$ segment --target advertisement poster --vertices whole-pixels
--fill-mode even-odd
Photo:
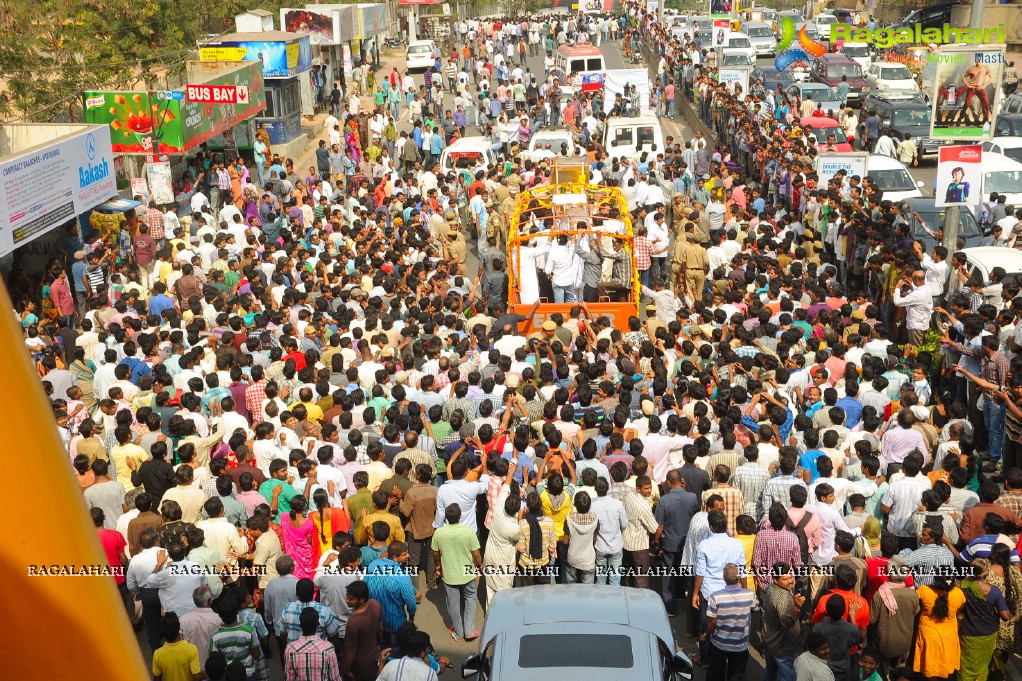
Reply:
[[[102,203],[117,194],[113,155],[109,128],[101,127],[74,133],[50,145],[40,146],[6,160],[0,166],[3,196],[0,205],[0,255],[4,255]]]
[[[309,36],[311,46],[326,45],[336,45],[340,43],[340,11],[328,9],[320,10],[312,8],[300,9],[281,9],[281,25],[285,31]]]
[[[709,12],[711,17],[715,19],[729,19],[731,16],[733,0],[709,0]]]
[[[199,52],[201,61],[261,61],[263,68],[263,78],[282,78],[291,77],[312,68],[312,53],[310,39],[307,35],[293,42],[276,41],[258,42],[250,41],[240,42],[234,41],[205,44],[200,47]]]
[[[730,31],[730,21],[726,19],[714,19],[713,24],[712,32],[713,38],[713,45],[716,47],[722,47],[726,42],[727,36]]]
[[[857,175],[861,178],[866,176],[868,168],[868,154],[864,152],[850,152],[848,153],[823,153],[818,156],[817,163],[818,186],[826,187],[829,180],[836,175],[839,171],[844,170],[848,176]]]
[[[166,93],[130,92],[83,92],[85,122],[110,126],[114,153],[151,154],[159,142],[159,154],[183,154],[240,122],[253,116],[266,108],[263,78],[258,65],[254,64],[239,64],[239,68],[211,79],[208,84],[231,85],[247,85],[250,99],[246,104],[191,103],[184,100],[182,90]]]
[[[353,73],[353,64],[351,46],[345,43],[342,47],[342,54],[343,70],[346,80],[351,78]]]
[[[947,146],[938,148],[938,164],[935,183],[935,207],[961,206],[976,206],[981,202],[982,164],[982,145],[969,145],[967,146]]]
[[[723,67],[719,69],[718,82],[724,84],[730,94],[734,94],[737,86],[741,88],[741,92],[743,96],[749,92],[751,68],[746,66],[744,67]]]
[[[147,164],[146,169],[149,186],[152,193],[152,197],[158,204],[165,205],[174,203],[174,193],[171,166],[169,162],[155,162]]]
[[[1005,64],[1005,46],[986,46],[944,45],[939,48],[931,98],[933,105],[933,118],[930,136],[935,138],[979,141],[991,139],[1001,93],[1002,74]]]

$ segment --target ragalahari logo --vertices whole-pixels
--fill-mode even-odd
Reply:
[[[794,64],[801,61],[807,63],[814,57],[819,57],[827,52],[827,46],[814,40],[808,35],[805,24],[797,33],[798,47],[792,48],[796,38],[795,21],[790,17],[779,18],[781,37],[776,47],[775,68],[778,72],[784,71]]]

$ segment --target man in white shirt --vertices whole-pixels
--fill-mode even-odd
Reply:
[[[950,268],[946,261],[948,249],[938,243],[933,248],[930,255],[924,254],[920,262],[925,272],[925,279],[934,301],[943,295],[949,278]],[[922,250],[920,242],[916,242],[918,251]]]
[[[450,478],[438,490],[436,510],[433,526],[438,529],[446,524],[445,511],[448,505],[457,504],[462,510],[462,523],[473,530],[477,531],[476,508],[476,500],[478,495],[487,493],[489,485],[489,475],[485,474],[481,475],[478,481],[471,482],[465,479],[467,472],[467,463],[465,459],[457,458],[449,467]]]
[[[207,584],[207,579],[199,564],[185,559],[188,550],[179,538],[170,541],[165,549],[158,552],[156,566],[145,582],[146,587],[159,589],[159,596],[164,612],[176,612],[179,617],[196,609],[192,595],[196,589]]]
[[[908,343],[917,347],[923,344],[925,340],[925,333],[929,329],[933,308],[933,296],[931,288],[927,285],[925,271],[917,270],[912,273],[910,278],[904,275],[899,287],[894,290],[893,301],[896,306],[906,308],[906,326]]]
[[[806,510],[812,513],[819,523],[821,531],[821,538],[819,547],[811,555],[811,561],[813,565],[823,567],[830,565],[831,561],[838,555],[835,547],[835,539],[837,531],[845,531],[857,536],[861,533],[861,528],[849,528],[842,516],[834,507],[835,495],[834,488],[829,484],[824,483],[817,486],[815,490],[816,503],[805,506]]]
[[[576,301],[575,290],[580,271],[579,259],[573,246],[569,246],[569,235],[562,235],[557,238],[557,243],[551,248],[547,256],[545,271],[550,278],[554,293],[554,299],[556,303],[572,303]]]

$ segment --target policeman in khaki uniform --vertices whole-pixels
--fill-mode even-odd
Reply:
[[[466,271],[467,245],[459,229],[455,226],[448,226],[448,240],[444,245],[444,260],[450,265],[452,273],[456,275],[464,275]]]
[[[708,259],[705,248],[697,240],[694,223],[689,222],[686,226],[686,235],[687,239],[683,253],[682,271],[684,276],[684,291],[695,300],[700,300],[705,286],[706,272],[708,265]]]

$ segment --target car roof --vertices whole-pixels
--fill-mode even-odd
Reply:
[[[647,114],[637,116],[610,116],[607,120],[607,125],[621,126],[632,125],[647,125],[654,124],[659,127],[659,118],[653,115]]]
[[[1005,148],[1013,148],[1011,149],[1022,147],[1022,136],[1003,136],[1001,137],[996,137],[991,139],[990,142]],[[986,153],[995,153],[993,152],[983,152]]]
[[[451,143],[446,149],[454,151],[461,150],[477,151],[484,149],[488,150],[491,146],[488,139],[483,137],[467,137],[460,138]]]
[[[487,612],[481,639],[482,647],[500,634],[534,625],[570,623],[592,623],[624,625],[649,633],[674,649],[673,634],[660,596],[651,590],[616,586],[604,586],[598,589],[580,584],[566,585],[537,585],[524,588],[503,590],[496,594]]]
[[[817,61],[830,63],[834,62],[845,63],[852,63],[856,64],[859,62],[856,62],[846,55],[839,53],[827,53],[817,58]]]
[[[890,67],[901,66],[905,66],[905,65],[897,62],[885,61],[874,61],[870,66]]]
[[[419,40],[412,41],[409,45],[409,47],[421,45],[433,45],[434,41],[430,39],[423,39]]]
[[[1014,248],[1006,248],[994,246],[980,246],[966,248],[962,250],[968,260],[976,264],[981,264],[988,273],[993,267],[1003,267],[1008,274],[1017,274],[1022,273],[1022,251]]]
[[[997,171],[1017,171],[1022,170],[1022,164],[1002,154],[995,152],[983,151],[982,163],[984,172]],[[997,167],[987,167],[988,163]]]
[[[809,124],[815,128],[831,128],[840,127],[840,123],[837,121],[831,118],[823,116],[808,116],[800,118],[800,126],[804,127]]]
[[[767,22],[758,21],[753,22],[746,22],[741,25],[747,27],[771,27]]]
[[[895,159],[885,155],[879,154],[871,154],[867,162],[867,171],[875,169],[882,170],[887,170],[899,168],[908,170],[903,164]]]

